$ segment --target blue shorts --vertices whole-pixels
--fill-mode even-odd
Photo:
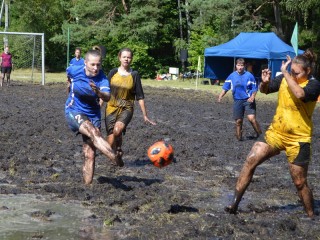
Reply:
[[[89,117],[86,115],[82,113],[74,112],[70,111],[66,111],[65,114],[66,119],[69,127],[72,131],[78,133],[81,125],[84,121],[89,120],[95,127],[100,128],[101,126],[101,121],[100,117],[96,116],[97,117]]]
[[[255,101],[251,102],[249,102],[246,100],[234,100],[233,111],[233,116],[235,120],[238,119],[243,119],[244,117],[244,116],[245,111],[247,115],[255,115],[256,113],[256,103]]]

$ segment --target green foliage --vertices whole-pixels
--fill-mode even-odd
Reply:
[[[312,47],[320,54],[320,0],[307,0],[303,1],[287,0],[276,0],[272,1],[258,0],[180,0],[182,13],[182,23],[183,39],[180,35],[178,1],[168,0],[96,0],[92,1],[84,0],[25,0],[10,2],[10,24],[9,31],[33,32],[45,32],[46,64],[50,70],[60,70],[65,68],[68,28],[70,32],[70,56],[74,53],[74,47],[81,47],[84,52],[96,45],[104,45],[107,50],[107,55],[103,62],[105,71],[118,66],[117,53],[124,46],[134,48],[134,67],[140,72],[143,77],[152,77],[158,70],[179,66],[180,49],[188,49],[190,68],[195,69],[199,55],[203,56],[204,48],[221,44],[231,39],[241,32],[248,31],[278,31],[279,26],[276,22],[274,9],[275,3],[279,4],[279,14],[284,35],[283,39],[289,44],[295,21],[299,23],[299,47],[305,48]]]
[[[300,47],[304,49],[308,47],[308,46],[312,46],[312,43],[317,41],[317,36],[310,30],[302,30],[300,34],[299,35],[299,43]]]
[[[14,1],[10,6],[10,22],[9,31],[29,32],[40,33],[44,33],[46,41],[45,47],[46,55],[51,57],[46,57],[46,64],[54,68],[61,63],[62,63],[59,52],[55,50],[63,48],[60,44],[55,44],[49,41],[47,41],[57,33],[61,31],[61,25],[67,15],[67,10],[63,4],[61,4],[65,1],[57,0],[25,0],[23,1]]]
[[[190,70],[196,70],[198,65],[198,56],[201,56],[201,60],[202,64],[204,61],[203,57],[205,48],[212,46],[214,44],[215,46],[215,39],[216,35],[212,29],[208,27],[202,29],[198,31],[192,31],[190,39],[190,43],[188,48],[189,50],[189,58],[188,60],[190,64]]]

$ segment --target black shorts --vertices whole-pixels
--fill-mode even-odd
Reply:
[[[116,122],[121,122],[125,124],[125,127],[123,133],[125,133],[125,130],[127,126],[130,122],[133,116],[133,109],[130,109],[120,108],[117,110],[110,114],[105,117],[105,123],[107,134],[108,135],[112,134]]]
[[[1,71],[2,73],[6,73],[10,74],[12,70],[12,67],[1,67]]]

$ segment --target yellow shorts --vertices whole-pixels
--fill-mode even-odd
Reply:
[[[265,134],[265,139],[267,143],[268,144],[273,147],[279,149],[280,151],[285,150],[288,161],[293,164],[298,165],[304,165],[309,163],[311,159],[311,146],[310,142],[299,142],[295,140],[289,138],[278,133],[271,129],[268,129]]]

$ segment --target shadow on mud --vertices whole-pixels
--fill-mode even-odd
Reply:
[[[110,184],[115,188],[119,189],[119,188],[125,191],[129,191],[133,189],[133,187],[129,186],[128,186],[122,182],[129,182],[142,183],[146,186],[149,186],[155,183],[160,183],[163,181],[159,179],[148,179],[135,177],[127,176],[120,176],[116,178],[111,178],[103,176],[101,176],[97,178],[98,183],[102,184],[106,184],[106,183]]]
[[[172,214],[176,214],[184,212],[189,212],[189,213],[191,212],[196,213],[194,212],[198,212],[200,211],[196,208],[182,205],[172,205],[170,209],[169,208],[168,213]]]

